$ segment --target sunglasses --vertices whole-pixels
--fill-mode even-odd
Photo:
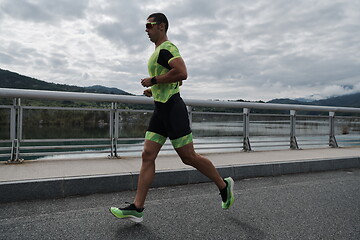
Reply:
[[[161,23],[159,22],[150,22],[146,23],[146,29],[152,29],[154,25],[159,24]]]

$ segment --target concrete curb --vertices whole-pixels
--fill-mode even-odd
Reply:
[[[0,203],[28,200],[47,199],[62,198],[72,196],[114,192],[130,190],[135,190],[138,178],[138,173],[128,173],[126,174],[100,175],[92,176],[71,177],[20,181],[6,182],[0,183]],[[246,178],[275,176],[289,174],[305,173],[356,168],[360,168],[360,157],[354,157],[352,158],[345,158],[282,162],[256,164],[236,165],[217,167],[221,176],[225,177],[230,176],[237,180]],[[210,180],[194,169],[177,170],[157,171],[152,187],[162,187],[176,185],[180,185],[209,182]]]

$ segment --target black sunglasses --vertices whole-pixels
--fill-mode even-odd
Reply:
[[[152,29],[154,25],[159,24],[161,23],[159,22],[150,22],[146,23],[146,29]]]

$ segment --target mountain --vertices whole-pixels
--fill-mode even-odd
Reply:
[[[82,87],[60,84],[51,83],[33,78],[21,75],[17,73],[6,70],[0,69],[0,88],[6,88],[29,89],[43,90],[60,91],[78,92],[101,93],[109,94],[126,95],[133,95],[118,88],[113,88],[105,87],[100,85],[96,85],[88,87]],[[357,93],[313,101],[309,101],[308,99],[274,99],[267,102],[270,103],[290,104],[309,105],[334,106],[345,107],[353,107],[360,108],[360,92]],[[236,100],[239,101],[245,101],[243,100]]]
[[[0,69],[0,88],[4,88],[27,89],[43,90],[58,91],[79,92],[100,93],[110,94],[127,95],[133,95],[129,93],[120,89],[114,88],[110,88],[98,85],[93,86],[89,87],[81,87],[62,84],[51,83],[33,78],[21,75],[17,73],[6,70]]]
[[[358,93],[351,94],[339,96],[319,100],[311,101],[306,102],[292,99],[284,98],[286,99],[275,99],[268,102],[269,103],[291,104],[310,105],[330,106],[345,107],[351,107],[360,108],[360,92]]]
[[[85,87],[83,88],[87,91],[85,92],[98,93],[112,94],[121,95],[133,95],[129,93],[117,88],[111,88],[99,85],[93,85],[95,86]]]
[[[325,105],[329,106],[350,107],[360,107],[360,92],[358,93],[334,97],[331,98],[314,101],[311,103],[317,105],[321,105],[325,106]]]

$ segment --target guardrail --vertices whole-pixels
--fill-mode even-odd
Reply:
[[[84,149],[89,150],[93,153],[108,153],[110,157],[119,157],[119,149],[126,148],[123,152],[140,152],[142,137],[122,137],[119,131],[122,125],[128,121],[122,115],[126,113],[151,115],[149,110],[118,109],[118,104],[140,104],[153,105],[152,99],[141,96],[133,96],[87,93],[10,89],[0,88],[0,98],[12,99],[12,105],[0,105],[0,110],[9,111],[9,130],[8,139],[1,139],[0,143],[9,145],[0,145],[0,157],[8,157],[10,162],[19,162],[23,157],[44,156],[49,155],[87,153]],[[356,134],[350,141],[354,144],[360,144],[360,117],[337,116],[338,113],[360,113],[360,108],[315,106],[309,105],[274,104],[264,103],[236,102],[214,101],[183,99],[188,107],[190,120],[193,130],[202,127],[201,116],[229,116],[243,119],[234,121],[235,129],[230,135],[236,138],[229,138],[225,141],[218,141],[220,133],[213,133],[213,145],[209,146],[209,137],[203,141],[199,138],[196,145],[200,145],[200,149],[241,149],[245,151],[251,151],[253,146],[263,147],[269,146],[286,146],[292,149],[299,149],[298,136],[297,132],[302,130],[297,126],[305,126],[315,120],[305,120],[314,118],[321,119],[320,124],[327,125],[327,144],[331,147],[339,147],[336,135],[336,124],[350,118],[353,126],[347,127]],[[83,111],[102,112],[108,115],[108,136],[104,137],[78,138],[47,138],[35,139],[23,136],[24,116],[24,111],[42,111],[42,110],[65,111]],[[105,108],[59,107],[39,106],[22,106],[21,99],[32,99],[51,100],[104,102],[111,103],[111,107]],[[282,121],[287,133],[287,143],[283,145],[283,141],[273,138],[256,140],[256,134],[252,126],[259,125],[271,126],[271,118],[279,118],[276,124]],[[197,107],[225,108],[230,109],[241,109],[243,112],[196,112]],[[261,114],[251,113],[251,109],[288,111],[288,114]],[[311,116],[297,115],[302,111],[328,112],[328,116]],[[318,144],[311,138],[302,140],[310,142],[301,145],[314,145]],[[266,120],[257,120],[262,117]],[[6,118],[5,113],[1,118]],[[250,117],[255,120],[250,122]],[[238,141],[240,135],[242,140]],[[165,150],[172,148],[168,146]]]

